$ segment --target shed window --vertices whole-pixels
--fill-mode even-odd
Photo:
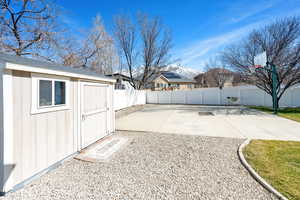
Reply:
[[[52,105],[52,81],[44,80],[39,80],[39,106],[47,106]]]
[[[65,95],[66,97],[65,92],[66,94],[65,86],[65,82],[61,81],[55,81],[55,105],[58,105],[65,104],[66,100],[65,102]]]
[[[66,85],[64,81],[46,80],[39,80],[39,107],[48,106],[64,105],[66,103],[65,99],[66,95]]]
[[[56,111],[57,110],[67,109],[69,108],[68,101],[68,91],[69,79],[65,78],[62,78],[54,76],[45,76],[34,74],[32,74],[32,114],[44,112]]]

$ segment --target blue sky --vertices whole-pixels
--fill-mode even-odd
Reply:
[[[105,1],[93,0],[89,0],[84,3],[72,0],[56,1],[65,10],[62,17],[63,21],[70,24],[70,26],[80,29],[88,28],[91,25],[92,19],[98,13],[101,15],[108,30],[111,30],[112,24],[113,16],[119,13],[125,13],[133,16],[139,11],[144,12],[152,16],[159,16],[162,20],[172,31],[174,45],[172,51],[172,55],[173,59],[179,59],[184,66],[196,69],[203,70],[205,62],[210,58],[218,54],[227,45],[239,40],[253,29],[260,27],[279,18],[289,16],[300,15],[300,0],[183,0],[111,0]]]

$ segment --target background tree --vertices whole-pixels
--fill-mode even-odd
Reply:
[[[211,59],[205,64],[206,66],[206,71],[203,78],[207,79],[206,80],[205,82],[208,84],[207,87],[217,87],[222,90],[226,82],[233,82],[234,75],[235,74],[230,71],[216,58],[212,59]]]
[[[128,17],[121,16],[115,17],[115,34],[118,45],[127,65],[133,87],[140,89],[146,88],[149,81],[152,76],[160,71],[168,64],[170,57],[169,53],[171,48],[171,35],[169,30],[164,27],[158,18],[151,18],[144,14],[137,14],[137,22],[133,23]],[[140,67],[141,73],[137,74],[139,79],[138,84],[135,80],[136,77],[133,77],[134,70],[137,70],[137,65],[141,66]],[[141,52],[138,55],[137,52]]]
[[[115,25],[114,29],[115,37],[119,47],[121,56],[125,57],[125,62],[129,72],[130,80],[131,78],[130,84],[135,88],[137,88],[135,78],[134,80],[133,74],[133,70],[134,70],[136,66],[135,65],[137,61],[136,44],[137,40],[136,33],[136,28],[134,24],[132,22],[130,18],[124,15],[120,15],[115,17],[114,22]]]
[[[39,0],[1,0],[0,3],[1,8],[0,19],[0,50],[4,52],[9,52],[19,56],[37,56],[49,60],[51,60],[48,50],[57,44],[57,37],[60,31],[58,24],[56,22],[57,18],[56,17],[57,10],[54,5],[50,5],[47,1]]]
[[[61,56],[64,64],[69,66],[80,67],[88,67],[92,70],[100,74],[105,74],[112,73],[114,65],[117,65],[118,58],[112,37],[108,34],[101,19],[100,15],[97,15],[94,20],[92,28],[85,34],[87,36],[83,40],[77,41],[73,41],[69,43],[69,46],[65,47],[65,51],[63,52]]]
[[[276,91],[278,102],[286,90],[290,87],[300,83],[300,21],[299,17],[292,17],[278,20],[271,24],[253,31],[248,37],[238,44],[229,46],[222,54],[223,61],[227,64],[231,66],[245,77],[249,81],[256,85],[256,86],[272,96],[272,81],[271,72],[266,70],[257,70],[253,75],[251,72],[249,66],[254,66],[254,57],[260,53],[266,51],[268,62],[273,63],[276,67],[278,74],[278,86]]]
[[[164,28],[159,19],[160,18],[156,18],[150,19],[147,15],[139,14],[138,19],[140,29],[142,44],[142,60],[143,72],[142,77],[140,81],[139,89],[146,87],[149,82],[149,79],[155,74],[156,74],[168,64],[169,58],[169,52],[171,48],[171,36],[169,31],[165,28]]]

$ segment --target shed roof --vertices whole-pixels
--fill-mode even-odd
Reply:
[[[42,61],[37,60],[29,58],[26,58],[18,56],[1,53],[0,54],[0,60],[1,60],[7,63],[5,66],[6,69],[18,70],[22,71],[26,71],[38,73],[43,73],[48,74],[65,76],[86,79],[97,80],[111,82],[115,82],[115,80],[111,78],[104,76],[85,68],[79,67],[75,67],[65,66],[58,64]]]

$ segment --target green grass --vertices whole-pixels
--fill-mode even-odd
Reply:
[[[300,122],[300,108],[280,108],[278,112],[278,116],[280,116],[289,119],[299,122]],[[265,107],[261,106],[249,106],[250,108],[259,110],[265,112],[271,113],[273,112],[272,108]]]
[[[246,159],[249,163],[256,171],[262,177],[270,184],[285,196],[292,200],[300,200],[300,142],[280,141],[252,140],[250,144],[245,147],[243,152]]]

